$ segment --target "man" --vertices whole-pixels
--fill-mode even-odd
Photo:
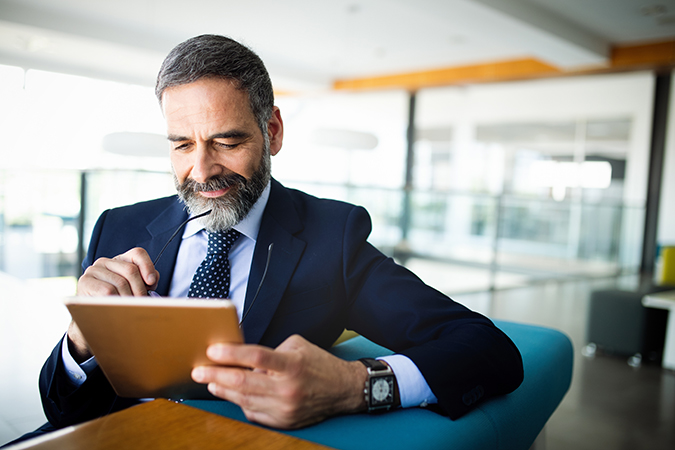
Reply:
[[[250,420],[274,427],[296,429],[338,414],[365,411],[364,385],[370,375],[366,363],[392,368],[396,381],[396,406],[408,407],[435,403],[454,420],[469,410],[478,399],[512,392],[523,378],[521,356],[511,341],[486,318],[468,310],[429,287],[366,242],[372,225],[364,209],[337,201],[321,200],[284,187],[270,177],[270,158],[282,150],[283,124],[279,109],[274,106],[272,86],[263,63],[251,50],[225,37],[207,35],[190,39],[173,49],[161,67],[155,90],[167,123],[171,161],[178,195],[104,212],[95,227],[78,285],[78,295],[147,295],[150,289],[163,296],[184,297],[194,291],[200,266],[215,235],[235,229],[226,239],[231,247],[224,261],[230,267],[218,277],[227,282],[227,295],[237,307],[247,345],[212,345],[207,352],[214,366],[194,368],[192,377],[216,396],[240,405]],[[75,323],[71,323],[67,334],[42,368],[40,386],[45,412],[51,424],[58,427],[91,419],[134,404],[138,400],[118,398],[98,367]],[[398,353],[380,363],[339,360],[326,351],[346,327]],[[173,241],[155,267],[152,262],[173,231],[190,215],[194,216],[208,210],[212,213],[187,225],[181,239]]]

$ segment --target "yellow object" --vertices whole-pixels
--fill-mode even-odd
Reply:
[[[662,269],[661,284],[666,285],[675,285],[675,247],[663,247],[662,250]]]
[[[360,335],[355,332],[350,330],[345,329],[341,335],[333,344],[333,346],[334,346],[341,343],[358,336]]]

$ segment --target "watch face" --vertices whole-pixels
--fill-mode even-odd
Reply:
[[[371,382],[371,395],[373,406],[384,404],[389,404],[393,402],[393,376],[386,376],[372,379]]]

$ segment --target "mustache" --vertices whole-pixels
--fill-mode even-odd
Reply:
[[[237,186],[244,189],[249,181],[241,175],[234,173],[229,173],[231,174],[222,175],[211,178],[204,183],[199,183],[190,178],[186,178],[181,187],[183,191],[200,192],[206,192],[229,188],[233,186]]]

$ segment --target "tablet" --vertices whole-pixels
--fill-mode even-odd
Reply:
[[[213,343],[243,343],[235,306],[228,300],[182,299],[142,297],[76,297],[66,299],[64,303],[90,346],[100,367],[117,394],[123,397],[188,399],[213,398],[204,384],[195,383],[190,376],[194,366],[214,364],[206,357],[206,348]]]

